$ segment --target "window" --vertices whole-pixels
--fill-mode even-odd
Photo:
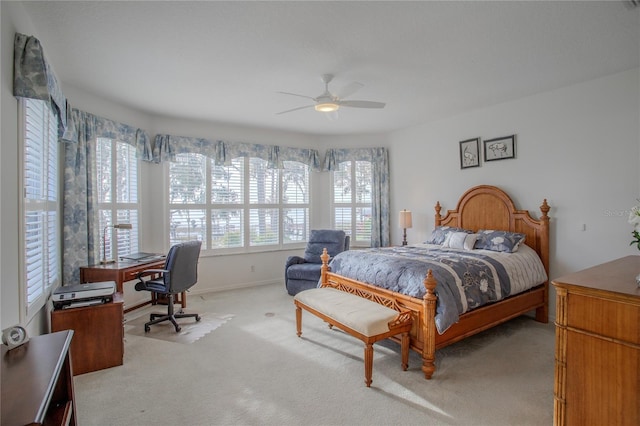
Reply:
[[[372,184],[372,163],[368,161],[347,161],[339,163],[339,169],[332,172],[333,180],[333,195],[332,199],[333,225],[334,229],[341,229],[351,236],[351,246],[371,246]]]
[[[213,161],[200,154],[186,153],[176,155],[176,161],[169,165],[169,206],[170,244],[196,239],[202,241],[205,248],[230,252],[249,249],[258,250],[307,241],[309,232],[309,189],[310,167],[299,162],[285,161],[283,170],[268,168],[265,160],[253,157],[234,158],[229,165],[215,165]]]
[[[58,199],[58,154],[57,119],[45,101],[24,98],[21,103],[22,108],[23,128],[22,177],[23,185],[23,226],[22,230],[23,240],[22,265],[23,283],[23,291],[26,310],[26,321],[30,320],[36,312],[44,306],[50,288],[58,285],[60,278],[60,258],[58,230],[59,226]]]
[[[121,256],[139,251],[139,236],[138,215],[139,211],[138,192],[138,163],[136,157],[136,148],[130,144],[106,138],[98,138],[96,142],[95,163],[98,207],[100,236],[103,240],[100,248],[101,258],[107,260],[116,259]],[[118,230],[112,227],[118,224],[132,224],[132,229],[124,229]]]

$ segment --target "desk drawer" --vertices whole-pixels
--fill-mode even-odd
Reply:
[[[138,273],[142,271],[134,270],[129,270],[127,271],[123,271],[122,274],[122,281],[125,282],[133,280],[135,280]]]

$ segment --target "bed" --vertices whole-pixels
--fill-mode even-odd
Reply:
[[[535,319],[540,322],[548,323],[549,229],[549,207],[545,199],[540,207],[541,215],[537,220],[526,210],[517,210],[510,196],[496,186],[482,185],[471,188],[462,195],[455,210],[449,210],[442,216],[440,202],[435,205],[435,230],[454,228],[473,234],[480,230],[496,230],[525,235],[520,249],[515,248],[513,252],[524,253],[531,252],[540,264],[543,276],[535,283],[524,290],[516,283],[517,291],[506,290],[497,278],[496,269],[503,268],[494,265],[492,260],[476,260],[476,250],[459,250],[466,258],[473,257],[475,263],[488,263],[490,272],[496,279],[491,295],[485,302],[477,303],[470,300],[469,304],[478,306],[466,306],[454,320],[443,320],[445,294],[444,283],[439,288],[436,276],[440,279],[447,274],[442,269],[448,270],[458,260],[451,260],[456,250],[445,250],[446,263],[440,259],[418,260],[412,263],[422,265],[415,271],[407,273],[408,266],[392,259],[396,257],[417,258],[419,251],[431,255],[440,250],[432,245],[359,250],[341,253],[332,260],[329,266],[329,255],[322,255],[323,266],[320,287],[332,287],[357,295],[398,310],[409,310],[413,318],[413,325],[410,336],[410,347],[422,356],[422,370],[427,380],[435,373],[435,354],[436,350],[526,313],[535,311]],[[413,283],[413,291],[400,290],[394,280],[409,281],[407,277],[421,273],[419,278],[424,289],[419,293]],[[350,257],[370,256],[367,268],[350,268]],[[373,268],[389,267],[389,263],[404,272],[394,277],[394,267],[384,271]],[[511,258],[511,254],[499,253],[505,258]],[[456,286],[461,287],[459,278]]]

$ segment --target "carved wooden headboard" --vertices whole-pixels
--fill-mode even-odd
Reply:
[[[527,210],[517,210],[511,198],[502,190],[494,186],[480,185],[467,190],[460,199],[455,210],[448,210],[445,215],[441,217],[441,207],[439,201],[435,207],[435,226],[453,226],[476,231],[481,229],[502,230],[526,234],[525,243],[537,252],[543,263],[548,276],[549,274],[549,220],[548,213],[550,209],[545,199],[540,207],[541,215],[540,219],[534,219]]]

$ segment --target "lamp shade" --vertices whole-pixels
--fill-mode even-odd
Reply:
[[[406,229],[408,228],[412,228],[412,215],[411,211],[409,211],[405,209],[405,210],[401,211],[400,213],[399,220],[399,224],[400,228]]]

